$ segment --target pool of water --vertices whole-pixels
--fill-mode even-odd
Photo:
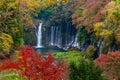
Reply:
[[[56,47],[39,47],[35,48],[37,51],[42,52],[66,52],[66,51],[60,48]]]

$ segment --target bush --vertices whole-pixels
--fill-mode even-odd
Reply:
[[[11,49],[13,44],[13,40],[11,36],[8,34],[4,33],[0,33],[0,50],[5,54],[9,54],[9,53]]]
[[[62,62],[58,62],[50,55],[49,54],[47,58],[43,58],[41,54],[39,54],[36,52],[35,51],[32,47],[23,47],[23,48],[19,53],[18,51],[18,55],[17,59],[14,60],[16,61],[12,61],[8,59],[5,60],[0,62],[1,66],[0,64],[0,71],[3,71],[9,69],[14,69],[20,72],[20,76],[21,75],[25,77],[27,77],[28,80],[60,80],[64,79],[62,80],[67,80],[66,73],[67,73],[66,64]]]
[[[70,80],[108,80],[108,78],[104,76],[102,76],[102,71],[100,67],[94,64],[94,62],[87,59],[82,58],[80,59],[79,60],[77,64],[74,62],[70,62],[70,67],[69,65],[70,72],[69,76]]]
[[[20,73],[16,70],[14,69],[7,69],[9,70],[5,70],[0,72],[1,76],[0,75],[0,80],[26,80],[25,77],[24,77],[17,75]]]
[[[91,46],[87,51],[85,54],[85,52],[77,51],[72,51],[74,50],[71,51],[54,54],[54,56],[58,59],[62,60],[69,64],[69,69],[68,67],[69,71],[69,79],[72,80],[108,80],[108,77],[105,75],[104,75],[102,70],[99,66],[95,65],[95,64],[92,58],[94,57],[92,56],[95,50],[96,50],[95,48]]]
[[[96,56],[94,55],[97,54],[97,48],[91,45],[87,47],[85,57],[89,59],[95,59]]]
[[[85,56],[85,53],[80,51],[71,50],[67,52],[60,52],[53,54],[55,57],[57,59],[65,61],[66,63],[70,63],[72,61],[78,61],[78,59]]]
[[[26,80],[24,78],[17,75],[13,73],[12,74],[6,75],[0,78],[0,80]]]
[[[107,75],[109,76],[111,80],[120,80],[120,52],[111,52],[113,53],[109,53],[108,55],[102,54],[97,60],[96,58],[96,63],[102,67]]]

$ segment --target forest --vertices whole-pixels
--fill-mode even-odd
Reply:
[[[120,80],[120,0],[0,0],[0,80]]]

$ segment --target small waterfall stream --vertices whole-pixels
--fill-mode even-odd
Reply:
[[[37,29],[38,29],[37,32],[37,46],[35,47],[39,47],[37,48],[42,47],[42,23],[40,23]]]
[[[51,41],[50,45],[54,45],[54,35],[55,29],[52,25],[51,30]]]
[[[74,47],[80,48],[78,41],[78,34],[76,34],[75,40],[73,44],[71,45]]]

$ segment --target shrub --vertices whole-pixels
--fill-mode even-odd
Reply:
[[[80,51],[72,50],[71,50],[67,52],[61,52],[53,54],[57,60],[58,59],[65,61],[66,63],[70,63],[72,61],[78,61],[78,59],[85,56],[85,53]]]
[[[0,80],[26,80],[25,77],[18,75],[19,73],[20,72],[14,69],[6,69],[8,70],[1,71],[0,74]]]
[[[120,52],[111,52],[113,53],[109,53],[108,55],[102,54],[97,60],[96,58],[96,63],[102,67],[107,75],[112,79],[110,80],[120,80]]]
[[[90,47],[89,51],[88,49],[86,53],[85,52],[77,51],[71,51],[54,54],[54,56],[58,59],[63,60],[67,63],[69,63],[69,69],[68,67],[69,71],[69,79],[72,80],[108,80],[108,77],[105,75],[104,75],[102,70],[99,66],[95,65],[94,61],[91,58],[93,54],[92,53],[90,55],[90,52],[93,52],[94,53],[95,50],[94,47]]]
[[[91,45],[89,46],[88,46],[86,50],[86,54],[85,57],[89,59],[93,59],[97,56],[94,55],[97,53],[97,48]]]
[[[2,76],[1,78],[0,76],[0,80],[27,80],[25,78],[21,77],[14,73],[10,73],[12,74]]]
[[[13,40],[11,36],[8,34],[4,33],[0,33],[0,50],[5,54],[9,54],[9,53],[11,49],[13,44]]]
[[[67,80],[66,74],[67,70],[66,68],[66,64],[62,62],[58,62],[50,55],[49,54],[47,58],[43,58],[41,54],[39,54],[36,52],[35,51],[32,47],[23,47],[23,48],[19,53],[18,51],[18,56],[16,60],[14,61],[10,61],[12,60],[7,59],[3,61],[1,61],[0,70],[1,71],[3,71],[7,69],[15,69],[19,71],[20,73],[20,75],[27,77],[28,80],[60,80],[64,79],[62,80]]]
[[[105,79],[104,75],[103,77],[102,75],[102,71],[100,67],[96,65],[95,65],[93,61],[86,59],[83,58],[79,59],[79,60],[77,64],[75,62],[71,62],[69,67],[70,71],[69,78],[70,76],[70,80],[109,80],[107,78]]]

